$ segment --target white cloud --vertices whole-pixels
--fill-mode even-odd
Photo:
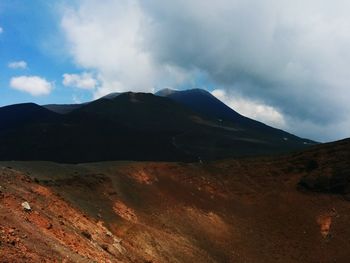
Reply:
[[[0,34],[4,32],[3,28],[0,26]]]
[[[142,25],[148,22],[137,0],[107,0],[102,6],[100,1],[94,0],[82,1],[77,9],[67,7],[64,12],[61,24],[67,40],[69,50],[78,65],[87,69],[95,69],[99,74],[100,85],[94,93],[95,98],[111,92],[135,91],[153,92],[157,85],[170,84],[181,82],[186,77],[186,72],[174,66],[155,64],[151,55],[148,51],[143,49],[143,34],[141,34]]]
[[[136,1],[113,1],[109,0],[101,6],[100,1],[82,1],[78,10],[71,9],[67,10],[62,21],[62,25],[69,43],[72,54],[77,64],[86,68],[95,68],[99,71],[102,82],[102,90],[113,91],[111,90],[122,91],[133,90],[148,91],[153,88],[154,68],[147,52],[142,51],[139,45],[140,41],[138,31],[143,19],[143,15]]]
[[[27,63],[24,61],[15,61],[8,63],[8,67],[14,69],[26,69],[27,67]]]
[[[21,91],[26,92],[34,96],[49,95],[53,88],[53,83],[48,82],[47,80],[38,76],[18,76],[20,77],[15,77],[11,78],[10,83],[10,87],[17,90]]]
[[[214,89],[212,94],[234,110],[245,116],[262,122],[276,128],[287,130],[292,133],[305,138],[311,138],[317,141],[322,142],[330,141],[334,139],[334,131],[337,131],[338,140],[349,136],[348,132],[350,129],[350,122],[346,121],[346,120],[335,124],[327,126],[307,120],[301,120],[292,116],[285,115],[280,111],[273,107],[257,101],[242,97],[241,95],[233,92],[228,93],[225,89]]]
[[[76,87],[77,88],[91,90],[95,89],[96,85],[97,87],[98,82],[94,77],[92,73],[91,73],[83,72],[85,73],[77,74],[63,74],[63,80],[62,82],[64,86]]]
[[[238,96],[239,95],[231,95],[227,93],[224,89],[216,89],[212,91],[213,95],[237,112],[245,116],[262,122],[277,128],[286,128],[286,122],[283,114],[276,109],[270,106]]]
[[[262,112],[272,116],[275,109],[284,117],[285,121],[293,120],[293,129],[298,135],[304,132],[304,123],[310,123],[310,127],[322,127],[331,131],[331,127],[339,127],[340,123],[350,123],[350,106],[348,102],[350,81],[350,17],[347,12],[350,8],[350,2],[343,0],[297,0],[293,1],[285,0],[219,0],[215,1],[189,0],[170,1],[158,0],[143,1],[139,0],[105,0],[103,6],[99,0],[82,0],[74,7],[66,7],[63,12],[61,23],[67,42],[68,49],[76,64],[86,70],[96,70],[101,85],[94,90],[95,97],[114,91],[149,91],[168,86],[176,87],[179,83],[191,81],[194,72],[198,71],[206,73],[210,81],[228,93],[235,92],[251,102],[264,102]],[[335,139],[341,137],[344,132],[334,129],[333,136],[326,137]],[[260,111],[253,104],[254,112]],[[312,137],[316,138],[320,133],[315,133]]]

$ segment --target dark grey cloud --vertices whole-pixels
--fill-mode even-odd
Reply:
[[[243,1],[228,1],[222,0],[205,3],[199,0],[166,2],[157,0],[143,2],[144,7],[153,19],[146,31],[148,36],[145,38],[147,47],[160,63],[172,63],[187,69],[198,68],[206,72],[215,83],[234,94],[238,92],[246,97],[260,100],[280,110],[295,125],[307,122],[323,131],[332,125],[336,126],[340,123],[345,123],[343,129],[350,127],[349,121],[350,75],[350,19],[345,10],[349,10],[350,3],[345,1],[261,1],[257,0]],[[344,136],[344,132],[335,130],[331,134],[323,135],[328,139]],[[322,135],[313,134],[312,137],[322,139]],[[304,132],[296,130],[299,134]]]
[[[203,72],[216,87],[226,91],[226,97],[239,96],[249,101],[255,101],[273,107],[285,117],[288,130],[320,140],[328,140],[349,136],[350,124],[349,88],[350,80],[350,18],[348,14],[350,2],[338,0],[333,1],[317,0],[302,1],[272,0],[221,0],[213,1],[191,0],[166,1],[158,0],[139,1],[135,0],[108,0],[102,8],[100,2],[92,0],[80,1],[80,9],[65,14],[65,27],[73,47],[73,54],[81,66],[100,69],[104,75],[120,76],[114,81],[133,89],[137,89],[124,71],[133,71],[128,58],[120,55],[120,50],[138,62],[135,72],[140,74],[141,80],[149,86],[158,86],[162,83],[168,83],[163,79],[190,80],[193,72]],[[79,50],[96,52],[99,41],[90,41],[90,47],[78,40],[68,33],[76,33],[87,29],[86,25],[90,25],[104,42],[119,45],[119,49],[113,49],[107,54],[91,58],[90,52],[86,56]],[[93,17],[87,23],[84,15]],[[116,74],[112,68],[121,68]],[[117,15],[113,15],[113,10],[118,10]],[[123,13],[130,14],[127,19]],[[111,65],[106,70],[106,64]]]

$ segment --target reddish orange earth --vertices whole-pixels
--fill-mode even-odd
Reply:
[[[299,179],[310,173],[317,174],[331,173],[334,167],[348,169],[349,143],[312,149],[306,152],[277,158],[227,160],[206,164],[116,162],[70,165],[42,162],[0,162],[0,262],[181,262],[330,262],[350,262],[350,203],[344,196],[307,192],[298,188]],[[310,159],[317,161],[318,165],[311,173],[306,166]],[[26,212],[22,206],[22,202],[28,202],[32,210]]]

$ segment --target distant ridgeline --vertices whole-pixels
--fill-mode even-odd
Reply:
[[[268,155],[288,152],[305,148],[316,143],[310,140],[304,139],[245,117],[234,111],[209,93],[203,90],[196,89],[183,91],[163,90],[156,94],[140,93],[114,93],[89,103],[68,105],[48,105],[40,106],[33,103],[13,105],[0,108],[0,160],[42,160],[72,163],[91,162],[115,160],[172,161],[195,162],[201,160],[212,160],[235,157]]]

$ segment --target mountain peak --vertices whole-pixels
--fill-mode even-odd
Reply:
[[[167,88],[160,90],[159,91],[155,93],[155,95],[160,96],[166,97],[170,96],[174,94],[183,94],[202,95],[207,95],[212,96],[212,94],[206,90],[197,88],[185,90],[178,90]]]
[[[209,92],[205,90],[196,88],[197,89],[184,90],[178,91],[169,89],[165,89],[160,91],[155,94],[158,96],[167,97],[179,103],[183,104],[192,109],[205,115],[209,115],[216,118],[221,119],[226,119],[236,121],[245,117],[243,117],[214,96]]]
[[[110,93],[100,98],[109,99],[113,99],[117,97],[123,93],[120,92],[112,92],[114,93]]]
[[[154,94],[158,96],[168,96],[177,92],[179,91],[177,90],[172,89],[168,88],[164,88],[166,89],[162,89],[158,91],[155,93]]]

